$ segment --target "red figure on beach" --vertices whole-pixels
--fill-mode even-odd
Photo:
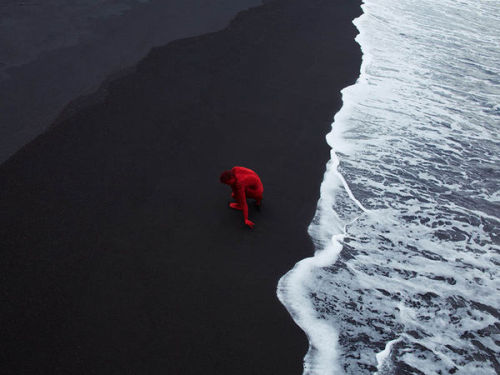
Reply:
[[[252,170],[244,167],[236,166],[229,170],[225,171],[221,174],[220,179],[221,182],[228,185],[232,188],[232,197],[237,201],[234,203],[230,203],[229,206],[234,209],[243,211],[244,220],[246,225],[253,229],[254,223],[248,219],[248,208],[246,199],[248,198],[255,199],[258,207],[260,207],[263,196],[263,185],[258,175]]]

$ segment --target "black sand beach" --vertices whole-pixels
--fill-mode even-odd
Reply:
[[[276,283],[297,261],[312,254],[313,247],[306,230],[313,216],[329,149],[324,138],[341,103],[340,90],[356,81],[362,55],[354,39],[356,30],[350,21],[361,13],[359,1],[277,0],[239,14],[224,31],[182,40],[155,49],[128,74],[110,83],[105,92],[78,102],[68,115],[0,166],[1,308],[1,335],[4,348],[0,353],[0,373],[12,374],[300,374],[308,340],[276,298]],[[265,189],[262,211],[250,209],[250,217],[256,224],[254,231],[244,227],[240,213],[227,208],[231,190],[218,182],[219,173],[235,165],[247,166],[260,173]]]

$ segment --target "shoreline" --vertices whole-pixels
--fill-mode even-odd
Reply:
[[[295,0],[276,0],[240,13],[223,31],[177,41],[155,49],[129,73],[109,83],[107,96],[72,112],[0,166],[0,207],[4,213],[0,228],[5,248],[1,265],[6,350],[1,361],[2,373],[140,373],[301,374],[302,360],[307,351],[307,339],[275,296],[278,280],[300,260],[313,254],[313,246],[306,230],[314,214],[325,167],[330,151],[325,139],[335,114],[342,106],[340,90],[356,81],[362,54],[354,38],[358,32],[351,21],[361,14],[360,3]],[[253,231],[243,227],[241,213],[229,209],[230,191],[218,182],[220,172],[235,165],[247,166],[258,172],[264,183],[264,203],[260,212],[249,206],[249,218],[257,224]]]

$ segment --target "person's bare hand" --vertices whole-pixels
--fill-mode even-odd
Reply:
[[[240,204],[238,203],[230,203],[229,206],[234,209],[237,210],[242,210],[242,208]]]
[[[247,219],[246,221],[245,219],[245,224],[251,228],[253,228],[255,224],[251,221]]]

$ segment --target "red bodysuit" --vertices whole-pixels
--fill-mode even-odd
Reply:
[[[243,212],[245,222],[249,227],[253,227],[254,223],[248,220],[248,208],[246,200],[248,198],[255,199],[258,206],[260,207],[263,196],[263,185],[258,175],[250,169],[243,167],[236,166],[231,169],[231,171],[235,178],[235,181],[230,185],[232,189],[232,196],[238,203],[230,203],[231,208],[244,211]]]

